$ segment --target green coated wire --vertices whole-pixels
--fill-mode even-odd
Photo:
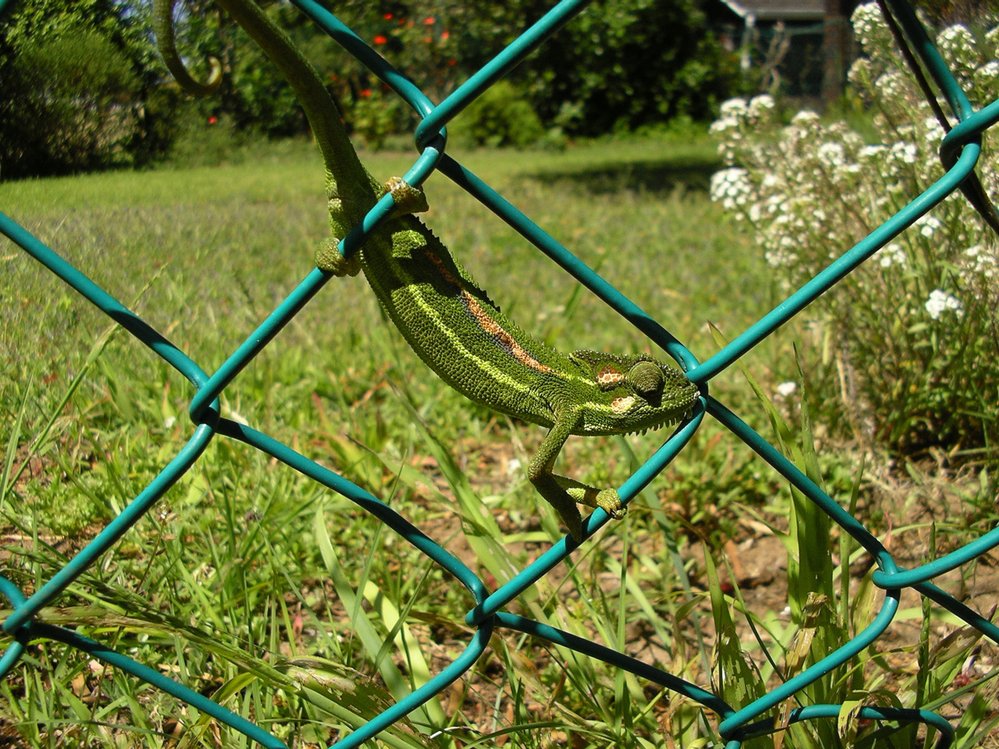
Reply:
[[[718,716],[720,738],[732,749],[750,739],[779,730],[769,712],[877,641],[895,618],[902,589],[911,588],[999,643],[999,627],[931,582],[999,546],[999,527],[960,548],[913,569],[901,570],[880,540],[735,413],[707,392],[710,381],[820,297],[955,190],[962,189],[987,220],[996,210],[966,189],[981,153],[981,133],[999,121],[999,99],[975,111],[909,5],[901,0],[884,0],[911,51],[958,119],[940,143],[944,174],[919,196],[702,363],[675,335],[596,273],[513,204],[446,152],[447,123],[589,5],[589,0],[562,0],[437,105],[329,10],[314,0],[292,0],[302,13],[399,95],[421,119],[413,133],[418,155],[404,178],[418,186],[435,172],[443,173],[675,359],[702,389],[701,406],[618,489],[627,503],[679,455],[708,417],[725,428],[798,489],[874,557],[877,567],[870,579],[886,592],[880,611],[862,631],[794,677],[746,705],[731,706],[714,693],[618,651],[503,609],[566,559],[580,544],[567,537],[556,543],[497,590],[490,590],[472,569],[375,496],[264,433],[220,416],[220,395],[323,287],[330,277],[314,268],[211,374],[89,278],[7,216],[0,212],[0,232],[120,325],[140,343],[180,372],[195,387],[189,409],[192,435],[126,508],[31,596],[24,595],[12,581],[0,575],[0,592],[13,610],[1,627],[13,638],[0,659],[0,678],[21,663],[27,642],[46,639],[85,652],[185,702],[269,749],[287,746],[259,726],[148,667],[74,631],[35,620],[37,615],[107,551],[195,464],[214,437],[231,439],[268,455],[357,504],[448,572],[469,592],[472,605],[464,620],[475,629],[461,654],[420,687],[334,744],[347,749],[361,745],[442,691],[476,664],[497,629],[521,632],[605,662],[693,700]],[[860,718],[894,724],[923,724],[939,731],[938,749],[952,745],[956,731],[942,716],[926,709],[864,706],[857,712]],[[342,241],[341,250],[348,257],[387,216],[393,201],[386,195]],[[838,718],[843,705],[803,705],[789,713],[788,723]],[[583,535],[588,538],[608,522],[607,512],[597,509],[586,521]],[[13,3],[0,0],[0,21]]]

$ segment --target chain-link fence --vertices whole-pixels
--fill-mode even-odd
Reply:
[[[946,133],[939,148],[945,171],[938,180],[860,242],[838,255],[828,266],[704,362],[650,316],[604,280],[491,187],[446,153],[442,130],[453,117],[589,4],[584,0],[563,0],[445,99],[437,105],[319,2],[292,0],[299,9],[415,109],[422,119],[414,134],[419,155],[404,179],[418,186],[434,171],[442,173],[481,202],[675,359],[702,390],[701,405],[618,490],[627,503],[681,452],[706,419],[714,419],[744,442],[871,554],[878,566],[871,579],[886,593],[876,618],[857,635],[823,659],[747,705],[728,705],[720,696],[635,658],[504,609],[528,588],[567,559],[578,544],[568,537],[553,545],[506,584],[493,591],[471,569],[378,498],[271,437],[220,414],[220,395],[329,279],[328,275],[314,268],[215,372],[209,373],[164,336],[9,217],[0,213],[0,231],[185,377],[197,388],[189,409],[192,422],[191,437],[155,478],[126,508],[56,574],[28,597],[6,578],[0,577],[0,590],[12,609],[2,629],[13,638],[0,661],[0,674],[8,674],[23,657],[27,643],[50,639],[80,650],[174,696],[269,748],[286,746],[266,730],[148,666],[68,628],[37,621],[37,615],[115,544],[197,461],[210,442],[218,437],[244,442],[353,501],[436,562],[470,593],[476,603],[464,620],[474,630],[462,654],[422,686],[335,744],[339,747],[357,747],[445,689],[474,666],[497,629],[516,630],[606,662],[695,701],[718,715],[720,735],[730,749],[775,728],[766,713],[876,642],[894,620],[902,590],[910,587],[998,643],[999,627],[936,586],[932,579],[968,563],[999,544],[999,528],[988,531],[972,542],[916,568],[903,570],[880,540],[727,406],[707,393],[710,381],[846,276],[951,193],[960,189],[992,227],[997,217],[974,175],[982,132],[999,121],[999,99],[975,111],[911,9],[902,0],[885,0],[910,64],[935,104],[934,86],[949,106],[954,123],[938,108]],[[950,746],[955,731],[944,718],[930,710],[864,706],[859,718],[930,724],[940,732],[939,746]],[[814,704],[796,708],[785,718],[788,723],[834,718],[840,714],[840,704]],[[597,509],[584,524],[587,538],[608,521],[608,513]],[[351,235],[361,241],[372,230],[368,225]]]

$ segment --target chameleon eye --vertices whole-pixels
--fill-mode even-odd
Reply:
[[[665,385],[665,380],[661,367],[650,361],[639,361],[629,371],[627,377],[628,382],[632,389],[646,400],[651,401],[661,396]]]

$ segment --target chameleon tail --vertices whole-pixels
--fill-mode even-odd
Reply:
[[[219,4],[263,50],[290,84],[303,108],[324,159],[332,197],[339,198],[350,225],[359,223],[365,213],[374,204],[381,189],[366,173],[348,137],[340,110],[317,71],[256,3],[251,0],[219,0]],[[332,178],[333,174],[366,175],[366,184],[337,184]]]
[[[204,83],[194,79],[184,65],[177,50],[174,31],[173,12],[176,0],[153,0],[153,24],[158,48],[168,69],[182,89],[194,95],[205,96],[212,94],[219,88],[222,80],[222,69],[220,61],[215,57],[208,57],[211,68],[210,76]]]

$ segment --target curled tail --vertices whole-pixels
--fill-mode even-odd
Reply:
[[[194,95],[205,96],[212,94],[219,88],[222,78],[222,63],[214,56],[208,58],[212,71],[204,83],[193,78],[183,63],[177,50],[174,30],[173,11],[176,0],[154,0],[153,25],[159,51],[167,67],[183,90]]]

